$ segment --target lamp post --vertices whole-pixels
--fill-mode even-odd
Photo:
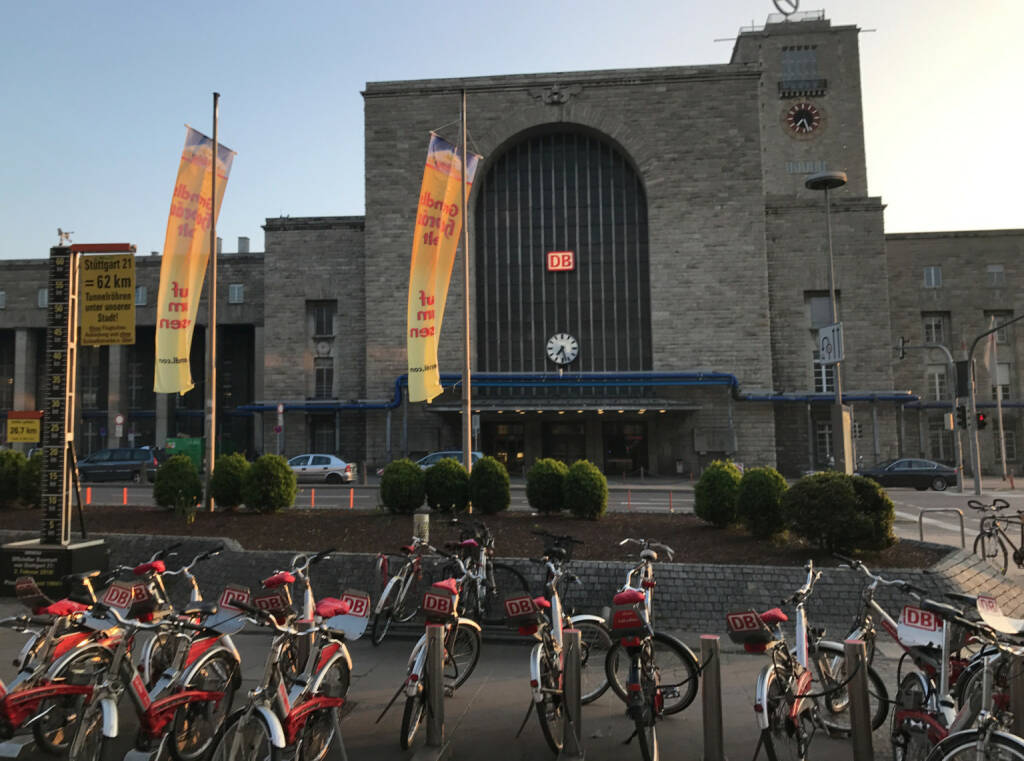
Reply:
[[[838,314],[835,284],[835,271],[833,253],[830,211],[830,190],[844,186],[847,182],[846,172],[834,171],[825,171],[808,176],[805,181],[805,187],[811,190],[823,190],[825,197],[825,210],[829,275],[829,291],[831,311],[831,321],[834,326],[838,321]],[[841,363],[837,361],[833,364],[834,372],[835,408],[832,417],[833,432],[832,441],[836,467],[848,474],[852,472],[852,458],[849,452],[849,439],[845,422],[842,398]]]

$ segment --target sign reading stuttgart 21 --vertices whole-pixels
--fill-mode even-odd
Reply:
[[[189,127],[173,193],[163,252],[156,317],[154,391],[160,393],[185,393],[194,387],[190,370],[189,357],[196,316],[205,272],[210,256],[210,228],[219,211],[224,191],[235,153],[222,145],[218,145],[216,199],[210,202],[213,141]]]
[[[408,388],[410,401],[430,401],[441,393],[437,354],[438,343],[452,268],[462,228],[463,151],[432,132],[429,145],[418,204],[411,263],[407,313]],[[466,174],[467,197],[480,157],[470,153],[466,159]]]
[[[135,253],[85,256],[81,257],[80,291],[81,343],[85,345],[131,345],[135,343]]]

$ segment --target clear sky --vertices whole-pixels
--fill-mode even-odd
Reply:
[[[429,3],[404,0],[300,0],[296,2],[134,2],[107,0],[9,0],[0,31],[3,100],[0,141],[7,146],[0,169],[0,259],[45,257],[62,227],[77,242],[130,242],[142,252],[162,249],[173,185],[187,124],[212,133],[212,91],[221,92],[219,141],[237,152],[218,224],[225,251],[235,251],[237,236],[250,236],[252,251],[263,251],[262,225],[267,217],[364,214],[362,88],[374,81],[638,67],[726,63],[740,26],[763,23],[774,8],[770,0],[641,0],[632,4],[602,0],[523,0],[519,2]],[[802,0],[801,10],[824,9],[833,24],[856,24],[866,31],[860,37],[869,191],[885,201],[887,232],[1023,228],[1024,130],[1024,3],[1019,0]]]

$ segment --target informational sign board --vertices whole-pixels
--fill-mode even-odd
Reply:
[[[819,329],[818,338],[819,360],[821,364],[829,365],[839,363],[844,359],[843,352],[843,344],[842,323],[836,323]]]
[[[9,411],[7,415],[7,429],[6,434],[8,443],[36,443],[40,442],[42,411]]]
[[[575,259],[573,251],[553,251],[546,254],[547,271],[571,271],[575,269]]]
[[[135,257],[133,253],[81,256],[80,283],[81,343],[85,345],[130,345],[135,343]]]

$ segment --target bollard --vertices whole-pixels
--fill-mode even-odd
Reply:
[[[350,510],[354,508],[354,488],[350,486],[349,503],[349,508]]]
[[[832,675],[837,680],[850,679],[846,687],[848,693],[854,761],[871,761],[874,757],[872,745],[872,733],[868,687],[866,649],[863,640],[846,640],[844,644],[846,673]]]
[[[704,761],[724,761],[724,739],[722,705],[720,657],[720,636],[704,634],[700,636],[702,669],[701,674],[701,691],[704,747]]]
[[[630,511],[632,510],[631,503],[631,490],[627,489],[627,510]]]
[[[669,512],[672,513],[674,512],[673,505],[673,496],[671,491],[670,490],[668,494],[669,502]]]
[[[1024,657],[1015,656],[1010,659],[1009,670],[1009,687],[1010,699],[1009,710],[1013,716],[1011,729],[1014,734],[1020,736],[1024,733]]]
[[[311,502],[310,506],[311,508],[315,507],[315,489],[311,487]]]
[[[581,633],[574,629],[563,630],[564,657],[563,664],[563,745],[557,759],[584,759],[584,753],[581,740],[582,736],[581,721],[582,717],[581,690]]]
[[[86,487],[86,504],[91,506],[92,498],[92,487]]]
[[[123,505],[128,505],[127,487],[123,487]]]
[[[444,744],[444,691],[443,668],[443,649],[444,627],[439,624],[428,624],[426,628],[427,641],[426,643],[427,651],[425,671],[427,681],[426,692],[427,732],[426,746],[433,748],[442,748]]]

